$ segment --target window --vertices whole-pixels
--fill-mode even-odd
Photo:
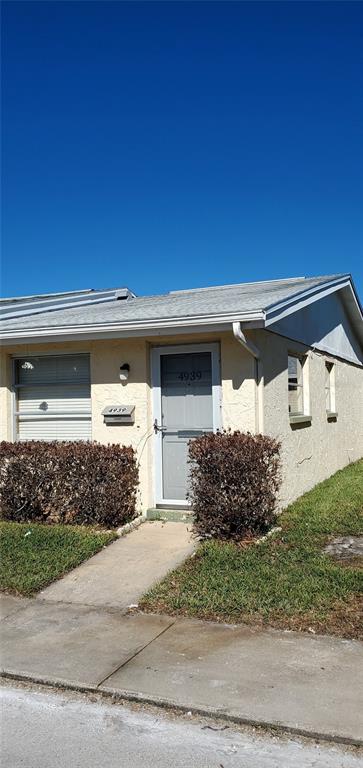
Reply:
[[[290,416],[298,416],[304,414],[304,402],[303,379],[303,359],[297,356],[289,355],[288,358],[288,398],[289,412]]]
[[[335,410],[335,399],[334,376],[334,363],[327,361],[325,363],[325,395],[326,411],[328,415],[333,413]]]
[[[86,440],[91,438],[91,412],[89,355],[81,355],[25,357],[14,361],[14,387],[16,394],[16,438],[21,441],[28,440]]]

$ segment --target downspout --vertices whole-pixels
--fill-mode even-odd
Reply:
[[[263,367],[259,349],[250,341],[247,340],[242,330],[241,322],[232,322],[233,334],[235,338],[243,347],[247,352],[253,356],[255,363],[255,380],[256,402],[256,417],[255,421],[256,427],[256,434],[264,432],[264,382]]]

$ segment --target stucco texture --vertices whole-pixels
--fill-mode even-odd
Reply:
[[[255,432],[258,426],[254,361],[251,355],[238,344],[231,333],[188,335],[48,344],[32,344],[3,348],[1,352],[0,381],[0,439],[12,440],[11,375],[11,356],[45,353],[54,354],[89,353],[91,367],[92,439],[105,443],[119,443],[132,446],[137,450],[140,466],[139,508],[144,510],[155,503],[154,493],[153,422],[150,370],[150,353],[152,346],[205,342],[219,342],[221,355],[221,420],[224,428]],[[336,421],[327,419],[325,409],[324,370],[326,356],[303,345],[267,331],[253,331],[249,336],[261,350],[264,376],[264,432],[279,439],[282,445],[283,479],[280,501],[281,508],[352,460],[357,460],[363,452],[363,368],[335,359],[335,392],[337,416]],[[291,425],[288,412],[287,356],[289,352],[307,353],[308,357],[305,372],[306,395],[312,420],[311,424]],[[135,405],[135,421],[133,425],[116,426],[104,425],[102,411],[106,405],[129,404]],[[123,385],[119,379],[119,366],[126,362],[130,365],[129,381]]]
[[[219,342],[221,357],[221,402],[222,424],[226,428],[255,431],[255,388],[253,359],[235,340],[231,333],[157,337],[65,343],[33,344],[2,348],[1,355],[0,406],[1,410],[0,429],[0,439],[12,440],[11,384],[11,357],[16,356],[43,354],[69,354],[82,352],[90,354],[92,423],[92,439],[102,443],[117,443],[134,446],[139,459],[140,480],[138,506],[142,511],[154,505],[153,415],[150,370],[150,354],[152,346],[205,342]],[[107,405],[130,404],[135,405],[135,423],[131,425],[106,425],[103,420],[102,411]],[[122,363],[130,363],[129,381],[125,384],[120,383],[119,368]]]
[[[280,440],[282,444],[283,481],[281,490],[280,505],[284,507],[299,496],[349,463],[358,460],[363,454],[363,368],[335,358],[335,401],[336,419],[327,419],[325,400],[325,361],[331,358],[320,352],[311,350],[306,346],[270,332],[255,331],[253,336],[262,353],[264,364],[264,432]],[[312,419],[311,424],[290,424],[287,398],[288,386],[287,357],[289,353],[307,353],[304,376],[307,404]]]

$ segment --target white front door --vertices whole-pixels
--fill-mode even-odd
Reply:
[[[219,347],[216,343],[202,345],[187,345],[171,347],[161,347],[153,350],[153,363],[152,367],[154,400],[155,456],[156,504],[185,505],[188,485],[188,445],[190,440],[206,432],[216,431],[220,426],[220,394]]]

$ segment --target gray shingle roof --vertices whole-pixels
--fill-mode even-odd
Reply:
[[[239,284],[172,292],[160,295],[133,297],[121,300],[114,298],[104,303],[80,304],[74,307],[47,310],[41,309],[33,314],[1,320],[0,328],[4,331],[20,329],[27,330],[45,328],[92,325],[112,323],[127,323],[177,318],[188,318],[218,315],[225,313],[251,313],[266,310],[281,302],[297,296],[303,292],[323,285],[344,275],[330,275],[310,278],[294,278],[272,281]]]

